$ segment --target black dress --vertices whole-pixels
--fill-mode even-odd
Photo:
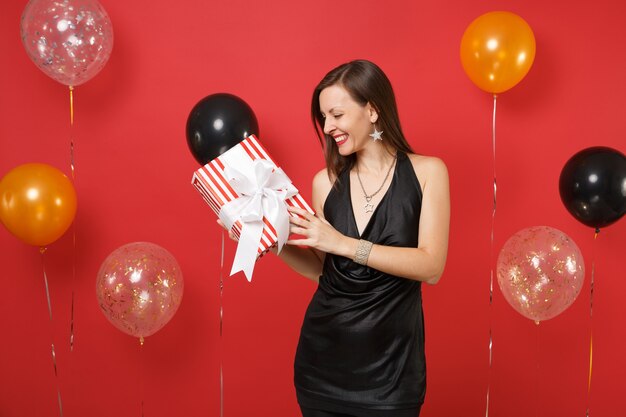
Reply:
[[[359,411],[358,415],[368,415],[368,410],[396,410],[420,407],[423,402],[426,388],[426,373],[424,349],[424,332],[420,282],[390,275],[356,263],[345,257],[327,254],[317,289],[305,314],[295,360],[295,384],[298,401],[302,407],[339,412]],[[350,194],[349,170],[340,173],[338,186],[332,188],[324,205],[324,216],[337,230],[346,236],[368,240],[376,244],[400,247],[417,247],[422,194],[420,185],[408,156],[399,152],[391,184],[375,210],[361,237],[356,226]]]

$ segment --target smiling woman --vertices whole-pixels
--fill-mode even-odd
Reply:
[[[313,203],[316,217],[298,209],[289,209],[301,216],[292,218],[291,232],[305,237],[287,242],[292,245],[281,252],[280,257],[296,272],[320,282],[304,318],[295,361],[295,387],[303,416],[418,416],[425,396],[426,378],[421,282],[436,283],[443,272],[447,251],[450,210],[447,169],[439,159],[414,154],[401,131],[392,85],[379,67],[368,61],[359,60],[342,65],[329,72],[315,89],[312,102],[312,118],[325,151],[327,167],[316,175],[313,182]]]
[[[558,0],[548,2],[408,1],[384,2],[368,0],[304,2],[202,1],[97,0],[104,6],[116,32],[110,60],[96,76],[80,86],[75,127],[69,127],[67,87],[51,79],[32,63],[22,44],[18,27],[27,1],[2,1],[0,48],[3,64],[0,79],[0,176],[27,162],[47,163],[69,174],[69,141],[74,138],[78,209],[74,225],[44,253],[54,320],[49,318],[40,253],[0,226],[0,262],[2,266],[0,316],[0,416],[48,416],[58,409],[57,380],[60,385],[64,416],[135,417],[143,399],[146,416],[219,417],[222,405],[223,416],[285,417],[300,416],[293,380],[293,363],[305,312],[319,284],[299,277],[279,260],[301,249],[291,245],[278,257],[267,255],[256,266],[252,285],[241,275],[226,278],[237,247],[226,241],[222,257],[222,232],[188,180],[199,165],[186,146],[185,123],[193,105],[208,95],[227,91],[247,101],[258,118],[262,142],[312,205],[312,178],[319,201],[332,189],[323,161],[323,153],[309,121],[312,91],[328,71],[349,60],[365,57],[381,66],[394,88],[403,132],[415,153],[440,157],[449,170],[452,207],[450,241],[444,274],[437,286],[421,284],[426,336],[427,392],[419,417],[484,416],[489,369],[490,323],[494,332],[489,415],[512,417],[580,415],[589,407],[596,416],[619,416],[624,390],[615,381],[626,380],[626,282],[625,277],[626,217],[606,227],[594,240],[594,231],[569,215],[559,196],[559,174],[570,157],[584,149],[601,145],[626,153],[624,113],[626,54],[620,53],[626,40],[626,2],[602,0],[593,3]],[[489,267],[509,235],[535,224],[560,229],[576,242],[589,266],[581,293],[569,310],[538,327],[511,308],[496,284],[490,313]],[[148,339],[140,354],[139,343],[110,324],[100,310],[94,289],[96,275],[105,257],[125,242],[151,241],[171,251],[184,273],[185,295],[172,321]],[[489,250],[493,203],[492,98],[468,79],[458,58],[462,32],[479,14],[508,6],[527,21],[537,36],[537,54],[531,70],[519,84],[499,97],[498,190],[498,206],[493,255]],[[368,197],[385,181],[385,186],[372,199],[371,227],[380,227],[381,217],[406,217],[395,172],[403,170],[400,154],[386,181],[391,158],[371,173],[359,155],[359,174]],[[330,196],[317,203],[318,221],[330,219],[321,208],[339,206],[346,226],[352,228],[366,201],[354,169],[349,176],[352,212]],[[434,178],[426,181],[429,159],[413,164],[424,192],[420,214],[419,247],[428,244],[426,219]],[[361,239],[374,241],[366,263],[378,271],[385,250],[402,251],[407,248],[382,246],[361,222]],[[376,147],[394,139],[392,129],[378,121],[369,133],[383,131]],[[318,280],[323,270],[320,260],[310,261],[304,273]],[[594,347],[590,400],[588,394],[591,327]],[[71,296],[75,296],[73,352],[70,343]],[[591,260],[595,261],[592,322],[590,316]],[[51,364],[52,335],[55,343],[58,379]],[[413,255],[391,262],[409,267]],[[320,288],[330,285],[325,273]],[[344,77],[343,88],[355,81]]]

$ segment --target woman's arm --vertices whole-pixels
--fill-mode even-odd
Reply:
[[[449,183],[447,170],[445,164],[437,158],[420,157],[419,165],[412,156],[412,161],[423,188],[423,194],[419,228],[419,244],[417,248],[402,248],[379,245],[373,245],[367,263],[369,267],[397,276],[434,284],[438,281],[443,272],[447,254],[450,212]],[[306,219],[292,219],[292,223],[298,227],[293,227],[294,232],[308,237],[304,239],[290,241],[291,244],[307,245],[318,250],[354,259],[359,240],[342,235],[330,226],[325,220],[316,218],[299,209],[289,209],[294,212],[303,215]]]
[[[322,267],[324,262],[325,254],[314,248],[302,246],[291,246],[293,241],[288,241],[279,254],[275,246],[269,249],[289,266],[293,270],[303,276],[317,282],[322,272]],[[317,214],[314,216],[304,210],[301,211],[312,218],[319,217],[325,222],[323,218],[323,204],[332,186],[325,169],[316,174],[313,181],[312,205],[314,210]],[[228,232],[231,240],[238,241],[230,229]],[[219,225],[226,228],[222,221],[216,220]],[[294,233],[294,226],[290,224],[290,233]]]
[[[318,268],[320,261],[314,249],[306,247],[295,247],[284,245],[279,255],[277,252],[277,247],[273,245],[270,249],[270,252],[274,253],[288,265],[292,269],[302,275],[316,282],[318,282],[322,267]],[[237,243],[237,239],[231,230],[228,230],[229,238]],[[226,230],[226,227],[222,221],[218,219],[217,223]]]
[[[318,283],[319,277],[322,273],[322,269],[325,257],[325,253],[321,252],[314,248],[300,246],[284,245],[278,257],[282,260],[294,271]],[[312,191],[312,205],[317,217],[323,220],[323,206],[332,186],[325,168],[316,174],[313,180]],[[272,248],[273,253],[277,252],[277,248]],[[292,224],[290,232],[294,233]]]
[[[322,267],[322,263],[318,257],[317,257],[313,248],[284,245],[280,253],[277,255],[277,247],[271,247],[271,252],[275,254],[283,261],[294,271],[301,275],[314,281],[319,283],[319,276],[321,275]]]

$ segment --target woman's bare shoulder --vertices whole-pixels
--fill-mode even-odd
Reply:
[[[312,190],[312,198],[313,208],[315,212],[322,216],[324,203],[334,183],[335,178],[331,176],[328,170],[325,168],[315,174],[313,179]]]
[[[408,154],[410,161],[423,188],[429,180],[436,179],[445,179],[447,182],[448,174],[447,168],[442,159],[432,156],[413,154]]]
[[[315,174],[313,181],[313,187],[329,188],[333,186],[334,180],[329,172],[325,167]]]

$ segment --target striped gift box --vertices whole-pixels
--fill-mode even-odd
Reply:
[[[257,159],[267,160],[277,167],[276,164],[253,134],[237,145],[194,172],[192,179],[192,184],[211,208],[218,215],[223,205],[239,197],[224,177],[225,166],[237,167],[243,164],[247,164]],[[278,242],[276,231],[272,224],[264,217],[264,228],[262,238],[259,243],[257,260]],[[285,200],[288,206],[303,208],[313,214],[315,213],[299,193]],[[231,230],[238,239],[241,232],[241,222],[237,219]]]

